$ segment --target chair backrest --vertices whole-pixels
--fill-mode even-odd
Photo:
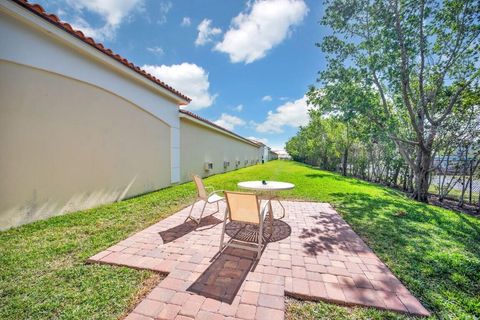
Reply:
[[[199,198],[206,200],[208,197],[208,195],[204,185],[201,177],[197,175],[193,175],[193,179],[196,185],[197,189],[197,194]]]
[[[258,200],[257,195],[253,193],[235,192],[225,191],[225,195],[229,212],[229,217],[231,221],[236,221],[259,224],[261,219],[260,214],[260,209]]]

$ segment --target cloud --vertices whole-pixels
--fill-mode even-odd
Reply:
[[[241,112],[243,109],[243,104],[240,104],[238,105],[232,109],[238,112]]]
[[[259,138],[254,136],[250,136],[248,137],[247,138],[247,139],[261,142],[266,145],[267,145],[268,141],[268,139],[266,138]]]
[[[302,126],[308,124],[309,120],[309,116],[308,111],[310,109],[306,102],[307,100],[305,96],[301,98],[292,102],[287,102],[280,106],[274,111],[269,111],[266,119],[264,122],[256,124],[255,128],[257,132],[266,133],[279,133],[283,132],[283,126],[297,127]]]
[[[222,113],[219,119],[213,122],[216,124],[228,130],[233,130],[237,126],[243,126],[247,123],[244,120],[238,117],[224,113]]]
[[[267,95],[261,98],[263,99],[260,100],[265,101],[272,101],[272,97],[269,95]]]
[[[147,51],[148,51],[158,56],[162,56],[164,54],[164,50],[160,47],[156,46],[154,47],[147,47]]]
[[[249,4],[247,10],[241,13],[232,19],[229,30],[225,34],[223,40],[215,46],[214,50],[228,54],[232,63],[243,62],[247,64],[262,58],[274,47],[279,44],[290,35],[293,27],[301,22],[308,12],[308,8],[303,0],[256,0],[253,5]]]
[[[159,14],[157,18],[157,23],[159,24],[163,24],[167,22],[167,15],[170,10],[172,7],[172,3],[169,1],[162,1],[161,3],[160,1]]]
[[[181,26],[190,26],[191,24],[191,19],[188,17],[183,17],[181,24]]]
[[[75,10],[71,24],[75,28],[82,30],[87,36],[91,36],[97,40],[102,41],[106,39],[111,40],[115,37],[116,32],[119,26],[135,11],[140,11],[144,10],[144,0],[67,0],[68,5]],[[85,10],[99,15],[104,21],[104,25],[99,27],[92,27],[83,17]],[[61,10],[65,15],[68,15],[65,8]]]
[[[192,110],[197,110],[206,108],[212,105],[217,95],[212,95],[209,91],[209,87],[210,85],[207,72],[201,67],[191,63],[168,65],[144,65],[142,68],[146,71],[152,74],[158,78],[191,98],[192,98],[192,102],[185,108]]]
[[[201,46],[214,40],[212,38],[216,35],[221,34],[222,30],[219,28],[211,28],[210,25],[212,21],[208,19],[205,19],[201,21],[197,28],[198,32],[197,40],[196,38],[195,45],[197,46]]]

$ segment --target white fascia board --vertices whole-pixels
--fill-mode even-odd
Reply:
[[[172,100],[181,105],[189,104],[189,102],[141,75],[135,71],[95,48],[49,22],[15,3],[10,1],[2,0],[0,3],[0,10],[4,11],[7,15],[15,16],[30,24],[35,26],[62,41],[63,42],[87,55],[92,57],[111,67],[125,75],[141,83],[151,89]]]

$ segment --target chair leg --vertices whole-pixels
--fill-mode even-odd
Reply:
[[[261,219],[259,227],[258,243],[257,254],[257,259],[259,259],[261,254],[263,241],[263,219]]]
[[[200,224],[202,218],[207,204],[209,202],[205,201],[204,202],[204,203],[200,216],[197,221],[197,224]]]
[[[220,242],[219,251],[222,251],[224,242],[224,238],[226,227],[226,222],[227,218],[228,206],[225,210],[225,212],[223,224],[221,236]]]
[[[197,203],[198,197],[191,206],[190,209],[189,214],[185,220],[184,222],[187,222],[189,218],[190,219],[194,221],[196,220],[192,217],[192,215],[193,209],[196,203]]]

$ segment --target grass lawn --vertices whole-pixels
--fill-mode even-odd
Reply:
[[[87,265],[83,262],[89,257],[144,228],[175,212],[193,200],[195,191],[192,182],[121,202],[34,223],[0,233],[0,319],[114,319],[122,316],[149,287],[159,280],[159,276],[151,272],[103,265]],[[285,198],[304,199],[332,203],[345,219],[376,253],[437,318],[480,318],[480,219],[412,201],[395,191],[291,162],[276,161],[207,178],[205,183],[219,189],[235,189],[236,182],[244,180],[281,180],[295,183],[298,187],[282,194]],[[323,303],[309,303],[288,299],[288,319],[363,319],[406,318],[397,314],[362,308],[345,308]]]

